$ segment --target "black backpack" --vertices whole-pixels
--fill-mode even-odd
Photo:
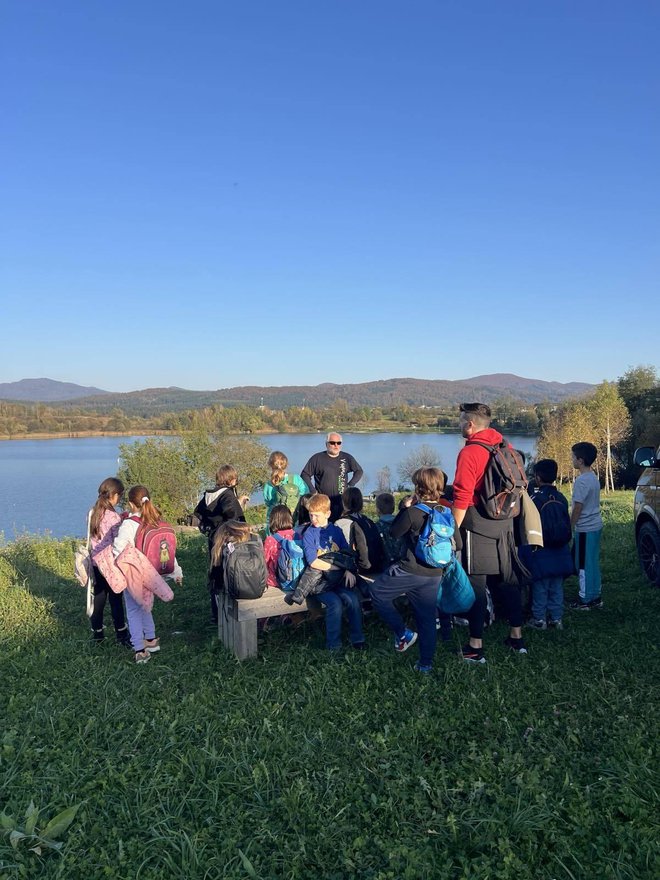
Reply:
[[[362,514],[354,513],[347,516],[352,522],[350,534],[350,542],[356,549],[358,570],[365,573],[374,574],[382,572],[387,564],[387,556],[382,537],[375,522]]]
[[[522,494],[526,491],[528,483],[520,455],[503,439],[499,444],[493,445],[474,440],[467,440],[468,445],[480,445],[489,451],[489,460],[484,473],[484,480],[480,495],[480,512],[487,518],[495,520],[508,520],[520,514]]]
[[[225,545],[222,552],[222,563],[223,573],[222,588],[232,599],[255,599],[261,597],[266,589],[267,579],[267,572],[262,543],[257,535],[251,535],[247,542],[239,543],[230,543]]]
[[[540,514],[543,536],[544,548],[556,548],[563,547],[571,541],[572,531],[567,501],[561,493],[553,487],[540,487],[532,498]]]

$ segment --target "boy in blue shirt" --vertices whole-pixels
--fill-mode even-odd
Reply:
[[[600,546],[603,523],[600,511],[600,483],[592,468],[597,456],[597,448],[589,442],[579,442],[572,447],[573,466],[580,472],[574,483],[572,497],[571,524],[574,530],[574,547],[575,567],[578,573],[579,589],[579,597],[568,605],[572,609],[586,611],[602,608],[600,560]]]
[[[307,526],[302,536],[303,553],[307,567],[301,578],[297,589],[284,599],[290,604],[301,604],[308,592],[315,592],[325,611],[327,649],[334,651],[342,648],[341,633],[342,612],[346,608],[351,642],[355,649],[361,650],[366,647],[362,626],[362,615],[359,597],[354,590],[356,578],[353,573],[324,558],[325,553],[351,552],[341,528],[329,522],[331,510],[330,497],[317,493],[309,499],[308,508],[311,524]],[[316,588],[305,591],[305,583],[312,580],[311,575],[316,575],[313,580],[320,588],[320,593]]]

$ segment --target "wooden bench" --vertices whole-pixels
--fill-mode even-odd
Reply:
[[[218,594],[218,635],[222,644],[240,660],[258,656],[258,620],[283,615],[291,615],[321,608],[321,604],[315,596],[309,596],[302,605],[289,605],[284,600],[285,593],[276,588],[268,588],[259,599],[233,599],[223,592]],[[359,593],[364,604],[367,598]]]

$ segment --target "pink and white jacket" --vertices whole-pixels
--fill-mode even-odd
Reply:
[[[94,559],[94,564],[99,568],[114,593],[120,593],[127,589],[134,600],[147,611],[152,611],[154,595],[166,602],[172,601],[174,593],[147,558],[132,545],[127,545],[115,559],[111,544],[98,552]]]

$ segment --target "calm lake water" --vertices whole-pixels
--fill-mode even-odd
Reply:
[[[94,437],[73,439],[0,441],[0,533],[8,542],[23,534],[47,534],[55,537],[84,536],[86,512],[95,500],[99,482],[117,472],[120,446],[143,438]],[[411,434],[390,433],[372,434],[344,434],[344,449],[355,457],[365,471],[360,486],[365,493],[376,488],[380,469],[390,467],[393,485],[399,482],[398,465],[410,452],[426,443],[438,451],[443,469],[453,478],[456,456],[463,442],[459,434],[419,433]],[[324,449],[324,434],[272,434],[259,437],[269,448],[282,450],[288,456],[291,470],[299,474],[311,454]],[[507,435],[510,442],[523,452],[534,452],[535,437]],[[253,499],[259,501],[259,492]]]

